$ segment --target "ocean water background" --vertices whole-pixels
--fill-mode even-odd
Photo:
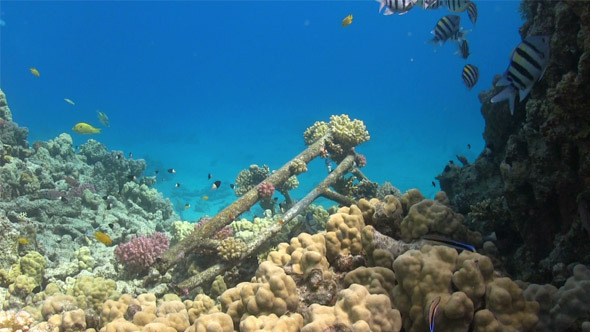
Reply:
[[[302,132],[317,120],[329,121],[329,115],[345,113],[366,123],[372,139],[356,149],[369,159],[364,171],[373,182],[390,181],[402,191],[416,187],[429,198],[439,190],[430,183],[458,153],[473,161],[485,147],[481,136],[484,126],[477,93],[490,87],[493,76],[506,70],[511,50],[520,42],[518,1],[476,1],[480,14],[475,28],[465,12],[460,14],[463,29],[473,29],[467,35],[472,53],[467,61],[454,54],[456,46],[450,41],[435,52],[432,44],[425,43],[438,19],[450,13],[446,8],[430,11],[415,8],[405,15],[382,16],[377,1],[358,1],[10,1],[0,1],[0,18],[7,23],[0,28],[0,87],[6,94],[15,122],[30,129],[29,142],[52,139],[64,132],[72,134],[76,146],[91,138],[148,162],[147,176],[159,169],[157,188],[170,198],[184,220],[195,220],[204,214],[213,215],[236,198],[229,187],[240,170],[252,164],[267,164],[275,170],[304,149]],[[299,199],[327,174],[323,159],[311,163],[309,172],[300,176],[301,187],[292,194]],[[70,131],[77,121],[100,126],[95,113],[99,109],[109,116],[112,124],[99,135],[83,136]],[[480,81],[470,92],[463,84],[460,71],[467,62],[480,67]],[[342,18],[353,13],[353,24],[345,28],[341,26]],[[222,180],[222,187],[214,192],[210,188],[213,180]],[[35,78],[28,68],[36,67],[42,75]],[[178,173],[172,175],[164,171],[174,167]],[[74,107],[64,101],[64,97],[75,101]]]

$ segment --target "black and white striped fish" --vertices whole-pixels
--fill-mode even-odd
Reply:
[[[446,15],[440,19],[437,23],[435,27],[431,32],[435,37],[428,42],[437,44],[438,42],[442,46],[447,40],[451,38],[455,35],[461,30],[460,23],[460,17],[457,15]]]
[[[475,86],[478,81],[479,77],[479,72],[478,67],[475,66],[471,64],[468,64],[464,66],[462,73],[462,78],[465,84],[469,90]]]
[[[538,35],[525,38],[513,51],[510,58],[510,64],[503,76],[496,84],[496,86],[508,86],[490,100],[493,104],[504,100],[508,100],[511,113],[512,115],[514,111],[514,104],[517,91],[519,96],[519,101],[521,101],[527,96],[534,85],[543,75],[548,65],[550,53],[550,40],[548,35]]]
[[[423,9],[432,10],[440,8],[442,5],[443,0],[418,0],[417,3],[418,6]]]
[[[474,2],[470,1],[468,6],[467,9],[468,15],[470,20],[474,26],[475,26],[478,16],[478,10],[476,5]]]
[[[384,10],[384,15],[391,15],[395,13],[402,15],[406,13],[414,7],[418,0],[375,0],[380,3],[379,11],[380,12],[386,7],[385,12]]]
[[[454,53],[456,54],[460,54],[463,59],[467,59],[470,54],[469,49],[468,41],[465,39],[460,40],[462,41],[457,42],[458,46],[458,50]]]
[[[458,13],[461,12],[465,11],[468,7],[470,2],[472,2],[469,0],[444,0],[444,5],[446,6],[449,11]]]

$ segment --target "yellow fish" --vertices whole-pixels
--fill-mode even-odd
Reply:
[[[201,197],[203,198],[201,199],[205,200],[209,200],[209,197],[205,195]]]
[[[72,129],[75,132],[79,134],[97,134],[101,132],[101,128],[96,128],[91,125],[86,123],[80,122],[75,125]]]
[[[96,231],[94,233],[96,240],[108,246],[112,245],[112,241],[110,237],[106,234],[102,232]]]
[[[21,237],[20,236],[17,240],[18,243],[22,245],[26,245],[30,244],[29,240],[25,238]]]
[[[64,100],[68,103],[72,105],[75,105],[75,103],[71,100],[67,98],[64,98]]]
[[[30,71],[34,76],[39,77],[40,77],[40,73],[36,68],[32,67],[31,66]]]
[[[353,19],[353,15],[351,14],[349,15],[342,20],[342,26],[344,27],[348,26],[352,23]]]

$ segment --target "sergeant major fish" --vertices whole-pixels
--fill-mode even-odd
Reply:
[[[375,0],[380,3],[379,13],[384,7],[387,7],[384,12],[384,15],[391,15],[395,13],[402,15],[406,13],[414,7],[418,0]]]
[[[478,67],[475,66],[470,64],[468,64],[464,66],[462,73],[462,78],[465,84],[469,90],[475,86],[478,80],[479,76],[479,72]]]
[[[543,75],[547,67],[549,61],[550,51],[549,36],[545,35],[538,35],[525,38],[513,51],[510,57],[510,63],[507,70],[496,84],[496,86],[508,86],[490,100],[493,104],[504,100],[508,100],[511,114],[514,114],[514,105],[517,92],[519,96],[519,101],[521,101],[527,96],[534,85]]]
[[[446,15],[440,19],[437,23],[435,27],[431,32],[435,37],[430,40],[431,43],[443,45],[445,41],[457,35],[457,33],[461,30],[460,23],[460,17],[457,15]]]
[[[449,11],[458,13],[466,10],[471,2],[470,0],[447,0],[442,3],[447,7]]]
[[[473,2],[469,2],[469,4],[467,8],[468,16],[473,25],[475,26],[478,16],[478,10],[476,4]]]

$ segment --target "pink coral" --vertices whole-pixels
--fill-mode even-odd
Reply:
[[[357,153],[355,155],[355,161],[357,165],[357,167],[361,168],[367,165],[367,160],[365,156],[361,154]]]
[[[155,233],[148,236],[143,236],[137,237],[133,236],[129,242],[117,246],[114,251],[115,256],[119,262],[123,263],[128,268],[134,272],[140,272],[145,270],[152,265],[161,254],[169,248],[169,238],[163,233]]]
[[[262,182],[258,187],[258,194],[261,199],[267,199],[271,198],[274,193],[275,189],[272,183],[268,182]]]

